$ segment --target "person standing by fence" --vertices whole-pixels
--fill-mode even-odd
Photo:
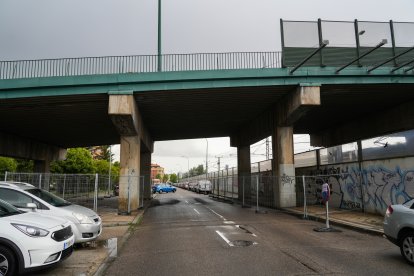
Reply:
[[[325,206],[326,210],[326,229],[330,229],[329,220],[328,202],[330,197],[330,189],[329,185],[325,180],[324,183],[322,185],[322,200]]]
[[[322,201],[325,205],[329,200],[330,196],[330,189],[329,184],[325,181],[322,185]]]

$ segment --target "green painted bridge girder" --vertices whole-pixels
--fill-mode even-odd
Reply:
[[[100,75],[72,76],[0,80],[0,99],[49,96],[116,93],[116,91],[134,91],[134,93],[153,91],[218,88],[245,87],[274,86],[319,85],[374,84],[414,84],[414,74],[397,71],[390,74],[390,68],[384,67],[367,74],[367,68],[361,67],[354,67],[346,69],[338,74],[334,73],[337,68],[331,67],[303,67],[291,75],[288,68],[277,68],[226,70],[196,71],[141,73],[131,73]]]

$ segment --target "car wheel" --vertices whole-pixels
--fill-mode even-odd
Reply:
[[[174,193],[177,191],[174,189],[173,192]]]
[[[6,247],[2,246],[0,246],[0,275],[15,275],[16,273],[16,261],[14,256],[11,250]]]
[[[160,195],[163,191],[161,189],[157,192],[159,192]]]
[[[414,265],[414,232],[407,232],[409,233],[405,234],[401,240],[400,246],[400,250],[402,255],[409,264]]]

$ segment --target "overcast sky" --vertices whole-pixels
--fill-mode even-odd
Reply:
[[[0,60],[34,59],[72,57],[155,54],[157,50],[157,0],[0,0]],[[279,22],[280,18],[288,20],[316,20],[320,18],[328,20],[340,20],[405,21],[414,22],[414,0],[290,0],[286,1],[270,0],[162,0],[162,53],[230,52],[237,51],[280,51],[280,37]],[[205,139],[189,141],[156,142],[153,160],[166,168],[167,172],[186,171],[189,162],[191,168],[205,162],[206,144]],[[235,165],[235,149],[230,149],[228,137],[220,139],[209,139],[209,161],[212,170],[216,166],[217,156],[223,156],[222,165]],[[264,159],[265,145],[260,141],[252,150],[252,160]],[[300,136],[295,142],[295,151],[304,151],[310,148],[304,143],[308,137]]]

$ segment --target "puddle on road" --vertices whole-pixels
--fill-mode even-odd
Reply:
[[[246,240],[236,240],[231,242],[230,242],[232,246],[239,247],[246,247],[257,244],[257,243],[252,241]]]
[[[117,239],[119,238],[109,238],[111,239],[103,240],[92,241],[90,242],[84,243],[78,247],[82,249],[91,250],[96,249],[103,248],[107,249],[109,257],[117,257]]]
[[[177,199],[163,199],[161,200],[157,199],[153,199],[149,208],[160,206],[167,205],[174,205],[180,203],[181,201]]]

